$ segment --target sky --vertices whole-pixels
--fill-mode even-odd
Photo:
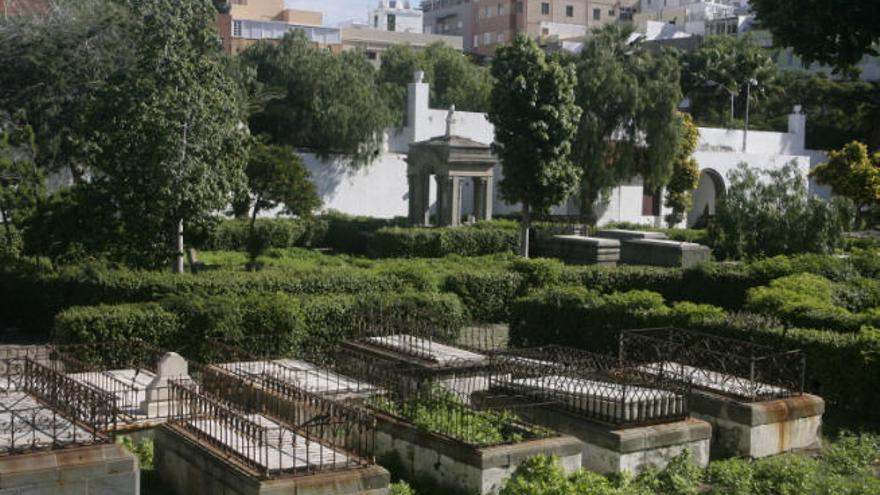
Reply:
[[[379,3],[375,0],[285,0],[286,6],[292,9],[298,9],[320,11],[324,13],[324,24],[328,26],[334,26],[342,21],[351,20],[355,20],[366,22],[369,10]]]

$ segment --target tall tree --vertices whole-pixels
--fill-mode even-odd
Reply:
[[[697,163],[693,155],[697,148],[699,137],[699,131],[689,114],[682,114],[682,122],[683,130],[678,155],[674,165],[673,172],[666,189],[666,206],[672,209],[671,213],[667,215],[666,220],[670,228],[675,227],[684,220],[685,214],[692,205],[693,201],[693,192],[698,188],[700,171]]]
[[[752,0],[750,4],[761,25],[772,32],[777,44],[791,47],[806,63],[817,62],[834,66],[841,69],[856,65],[864,55],[878,55],[876,44],[880,38],[880,4],[875,0],[851,0],[842,3],[836,0],[814,0],[807,2],[799,0]]]
[[[730,125],[733,121],[738,102],[741,115],[748,95],[751,99],[752,105],[761,98],[779,90],[776,81],[778,77],[778,68],[768,53],[756,43],[753,37],[747,35],[742,37],[722,36],[714,36],[705,40],[698,49],[684,57],[682,76],[683,91],[691,100],[691,109],[698,121],[718,125]],[[751,81],[756,81],[757,85],[747,90],[747,85]]]
[[[14,122],[9,115],[0,112],[0,218],[4,226],[7,253],[15,252],[15,238],[13,232],[13,226],[20,228],[23,220],[37,204],[44,191],[43,177],[34,162],[34,137],[31,127]]]
[[[281,206],[286,214],[298,216],[309,216],[321,203],[315,185],[309,178],[309,172],[305,167],[300,156],[291,147],[276,145],[268,145],[258,141],[251,150],[246,170],[251,199],[251,217],[249,229],[248,252],[251,258],[251,269],[257,269],[257,257],[265,250],[265,242],[256,235],[256,222],[259,212]]]
[[[495,139],[493,149],[501,161],[504,177],[500,184],[502,197],[507,201],[522,203],[521,246],[523,256],[528,257],[530,216],[533,211],[543,212],[567,198],[576,189],[578,172],[569,157],[580,111],[575,101],[575,67],[548,60],[533,39],[521,34],[509,44],[497,48],[491,69],[496,81],[491,94],[491,104],[488,118],[495,128]]]
[[[868,147],[858,141],[847,144],[839,150],[832,151],[828,156],[828,160],[818,166],[810,172],[810,177],[814,178],[819,184],[830,186],[835,194],[843,196],[853,201],[859,208],[859,212],[869,212],[871,208],[880,204],[880,153],[869,154]]]
[[[213,24],[216,12],[210,0],[122,0],[137,21],[133,33],[137,62],[133,68],[117,75],[101,95],[94,121],[101,124],[96,130],[98,146],[94,157],[95,183],[106,192],[124,227],[125,239],[142,263],[152,266],[171,258],[173,272],[183,272],[183,235],[185,226],[198,224],[213,212],[228,206],[232,191],[242,188],[246,133],[240,112],[236,83],[225,70],[219,43]]]
[[[629,42],[631,30],[617,26],[610,25],[595,32],[578,58],[577,103],[583,110],[575,138],[572,157],[581,169],[579,200],[581,213],[586,222],[596,223],[594,204],[622,181],[640,175],[648,187],[658,188],[669,180],[678,151],[681,129],[680,117],[677,107],[681,99],[679,62],[674,55],[665,51],[655,55],[647,51],[639,41]]]
[[[391,110],[376,81],[376,71],[364,56],[356,52],[333,53],[313,47],[301,32],[294,32],[285,36],[280,44],[258,43],[241,54],[244,63],[256,69],[256,79],[260,84],[281,90],[284,96],[267,102],[264,109],[253,114],[250,119],[250,125],[255,134],[267,134],[274,143],[309,149],[322,157],[338,154],[348,155],[355,163],[368,163],[380,152],[385,130],[393,123]]]
[[[382,61],[378,76],[379,81],[392,98],[392,106],[399,119],[403,118],[406,110],[407,85],[412,82],[414,71],[419,70],[424,71],[426,82],[430,84],[432,107],[447,108],[455,104],[456,110],[479,112],[488,112],[492,81],[488,68],[478,65],[466,55],[442,43],[437,42],[423,49],[418,49],[408,45],[395,45],[383,52]]]
[[[0,18],[0,107],[15,113],[23,111],[28,124],[34,129],[37,148],[37,163],[47,173],[68,171],[76,181],[85,177],[88,159],[92,152],[92,125],[88,120],[99,93],[105,89],[114,73],[122,72],[134,63],[133,21],[123,6],[112,0],[48,0],[44,8],[27,14]]]

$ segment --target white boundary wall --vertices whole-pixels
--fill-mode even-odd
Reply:
[[[407,200],[406,153],[410,144],[445,134],[448,110],[428,108],[429,88],[426,83],[413,83],[409,85],[408,106],[408,121],[406,127],[388,130],[384,153],[372,164],[358,168],[349,167],[344,159],[321,160],[311,153],[301,153],[316,184],[325,210],[336,210],[350,214],[388,218],[407,215]],[[825,152],[805,149],[805,116],[797,111],[789,116],[789,133],[748,131],[747,152],[742,151],[743,131],[734,129],[700,128],[700,142],[695,157],[702,171],[715,172],[727,187],[727,173],[743,162],[760,169],[775,169],[794,161],[805,175],[825,158]],[[607,200],[598,206],[601,223],[622,221],[661,226],[668,209],[662,207],[660,216],[642,216],[642,178],[636,177],[614,189]],[[492,142],[495,131],[483,113],[455,112],[452,134],[488,144]],[[516,213],[519,208],[500,199],[500,187],[495,186],[494,214]],[[691,221],[700,215],[713,191],[704,187],[697,195]],[[462,211],[466,215],[472,212],[471,183],[465,180]],[[577,214],[576,204],[570,202],[553,208],[554,214]],[[830,194],[828,189],[811,184],[811,192],[826,197]],[[496,184],[502,177],[500,164],[495,170]],[[433,181],[431,187],[431,202],[436,196]]]

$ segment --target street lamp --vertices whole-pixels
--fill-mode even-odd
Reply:
[[[747,138],[749,123],[750,97],[750,88],[753,86],[758,87],[758,82],[755,78],[751,78],[746,82],[747,90],[746,101],[744,126],[743,143],[742,150],[745,154],[747,147]]]

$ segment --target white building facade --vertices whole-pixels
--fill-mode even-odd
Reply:
[[[446,134],[448,110],[429,108],[429,86],[425,83],[413,83],[409,85],[407,126],[388,131],[384,152],[369,166],[351,169],[343,159],[323,161],[308,153],[303,156],[326,210],[335,210],[354,215],[390,218],[408,215],[407,154],[410,144]],[[749,131],[744,145],[744,130],[700,128],[700,140],[695,156],[701,171],[699,187],[695,193],[694,207],[687,217],[687,225],[693,225],[705,213],[713,214],[716,200],[728,187],[728,172],[743,162],[760,169],[775,169],[794,162],[804,175],[826,158],[824,152],[805,149],[805,131],[806,117],[797,110],[789,117],[788,133]],[[614,188],[608,197],[596,206],[600,224],[612,222],[629,222],[660,226],[664,225],[663,217],[670,212],[662,203],[663,191],[647,191],[640,177],[636,177]],[[490,145],[494,138],[494,128],[483,113],[454,112],[451,134]],[[495,216],[519,212],[519,207],[501,200],[497,183],[503,177],[500,164],[495,166],[495,182],[493,208]],[[466,216],[473,212],[471,184],[465,181],[462,186],[462,213]],[[571,201],[554,208],[552,213],[558,215],[574,215],[578,213],[575,202]],[[436,197],[435,186],[432,182],[430,194],[432,205]]]
[[[370,26],[374,29],[385,31],[413,33],[423,33],[423,11],[412,6],[409,0],[380,0],[376,9],[371,12],[370,17]]]

